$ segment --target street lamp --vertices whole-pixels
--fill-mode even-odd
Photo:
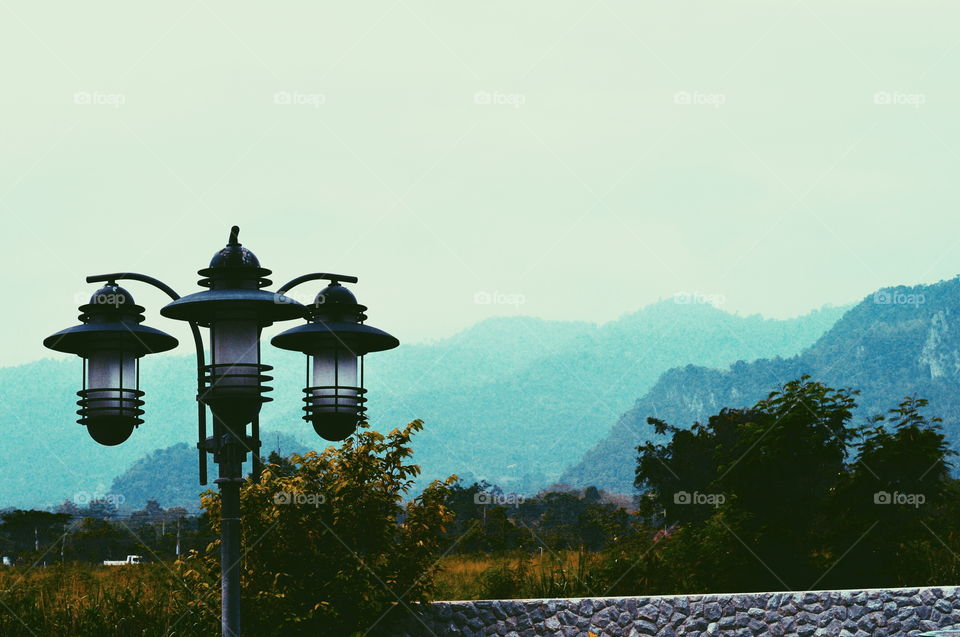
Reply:
[[[305,391],[306,418],[326,440],[342,440],[351,434],[363,419],[365,401],[361,363],[364,354],[397,347],[397,339],[382,331],[363,324],[365,309],[338,281],[357,282],[356,277],[315,272],[295,278],[274,293],[263,289],[271,284],[255,255],[239,243],[239,227],[232,227],[227,245],[215,254],[208,268],[200,270],[200,285],[208,289],[183,297],[157,279],[138,273],[118,273],[86,277],[88,283],[107,282],[80,310],[82,324],[56,333],[43,341],[46,347],[84,357],[84,381],[78,414],[95,441],[113,446],[126,440],[143,415],[138,364],[140,356],[172,349],[178,344],[172,336],[141,324],[143,310],[116,281],[122,279],[140,281],[160,289],[173,300],[159,311],[165,317],[188,322],[193,337],[197,362],[198,437],[200,484],[207,484],[207,452],[219,466],[217,479],[221,500],[221,542],[222,636],[240,636],[240,487],[243,481],[242,466],[248,451],[253,453],[253,479],[259,479],[259,411],[267,397],[270,366],[261,363],[260,337],[263,328],[275,322],[303,318],[307,323],[278,335],[272,342],[278,347],[303,351],[313,363]],[[331,281],[309,308],[285,296],[286,291],[304,282],[321,279]],[[200,327],[209,328],[210,360],[208,365]],[[206,410],[208,406],[213,416],[213,436],[206,436]]]
[[[56,351],[75,354],[83,359],[83,388],[78,393],[78,423],[86,426],[89,434],[97,443],[109,446],[117,445],[128,439],[135,427],[142,423],[144,393],[139,388],[139,359],[144,355],[173,349],[178,343],[177,339],[159,330],[142,325],[144,308],[135,304],[131,294],[111,279],[106,285],[95,292],[88,303],[79,307],[81,324],[63,330],[43,340],[45,346]]]
[[[202,369],[205,385],[199,399],[210,407],[215,419],[215,428],[219,425],[232,429],[244,427],[255,419],[263,402],[271,400],[263,394],[272,389],[262,383],[273,379],[265,374],[273,368],[260,363],[260,332],[274,322],[299,318],[304,314],[304,307],[292,299],[261,289],[271,283],[266,277],[271,271],[261,267],[255,255],[240,244],[238,238],[239,228],[233,227],[228,244],[214,255],[209,267],[198,271],[203,278],[198,284],[209,289],[177,299],[161,309],[161,316],[190,322],[210,329],[211,363]]]
[[[306,313],[307,323],[284,332],[272,338],[271,343],[278,348],[302,352],[307,355],[307,377],[304,401],[304,419],[312,424],[317,434],[329,441],[343,440],[354,432],[358,424],[364,420],[366,390],[363,386],[363,358],[366,353],[391,349],[399,345],[399,341],[388,333],[364,324],[366,307],[357,303],[355,296],[339,283],[337,275],[324,275],[331,283],[320,291]]]

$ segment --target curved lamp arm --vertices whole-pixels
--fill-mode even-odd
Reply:
[[[146,275],[135,273],[111,273],[113,274],[93,275],[86,277],[86,282],[90,283],[111,281],[121,279],[140,281],[151,285],[159,289],[171,297],[172,300],[178,300],[180,297],[172,288],[155,278]]]
[[[201,444],[206,438],[206,412],[203,403],[199,402],[199,394],[203,392],[202,370],[205,365],[205,354],[202,339],[198,325],[193,321],[188,321],[191,330],[195,346],[198,369],[198,433]],[[172,288],[156,278],[137,273],[124,272],[99,275],[86,276],[86,282],[91,283],[121,280],[133,280],[148,284],[164,292],[173,300],[181,298]],[[206,450],[200,449],[199,462],[200,484],[207,485],[207,465]]]
[[[284,294],[292,288],[309,281],[317,280],[342,281],[350,283],[358,283],[358,278],[353,276],[328,273],[313,273],[300,276],[290,281],[282,286],[277,290],[277,294]]]

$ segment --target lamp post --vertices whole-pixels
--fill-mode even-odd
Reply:
[[[261,363],[261,329],[281,320],[306,319],[307,323],[274,337],[273,345],[306,353],[308,363],[304,418],[326,440],[344,440],[364,419],[365,390],[363,386],[362,359],[365,354],[397,347],[400,341],[385,332],[363,324],[366,310],[340,282],[357,283],[356,277],[324,273],[307,274],[293,279],[274,293],[263,289],[271,283],[255,255],[239,243],[239,227],[232,227],[227,245],[216,253],[207,268],[200,270],[202,291],[183,297],[155,278],[135,273],[117,273],[87,277],[87,283],[106,282],[79,311],[81,324],[55,333],[44,340],[45,347],[84,358],[83,385],[79,399],[78,421],[96,442],[106,445],[122,444],[143,421],[144,392],[139,388],[139,358],[172,349],[178,345],[176,338],[143,324],[143,309],[117,281],[130,280],[153,285],[173,300],[159,311],[165,317],[188,322],[193,337],[197,362],[198,440],[200,485],[207,484],[207,453],[212,454],[218,466],[217,483],[221,499],[221,548],[222,636],[240,636],[240,487],[243,481],[242,466],[248,451],[253,453],[253,480],[260,479],[259,411],[267,397],[270,366]],[[314,280],[330,281],[310,306],[305,306],[284,295],[293,287]],[[207,360],[200,328],[209,329],[210,364]],[[212,436],[207,437],[206,408],[213,416]]]

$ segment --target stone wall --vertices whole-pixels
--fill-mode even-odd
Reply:
[[[763,635],[798,637],[821,635],[856,637],[908,635],[960,625],[960,587],[865,590],[582,599],[435,602],[428,605],[421,616],[395,632],[398,637],[443,637],[448,635],[528,637],[546,635],[553,637],[601,637],[649,635],[667,636],[696,635],[728,635],[748,637]]]

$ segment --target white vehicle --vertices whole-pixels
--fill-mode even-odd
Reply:
[[[142,555],[128,555],[125,560],[119,561],[115,561],[107,560],[102,563],[105,565],[114,566],[127,565],[138,564],[142,563]]]

